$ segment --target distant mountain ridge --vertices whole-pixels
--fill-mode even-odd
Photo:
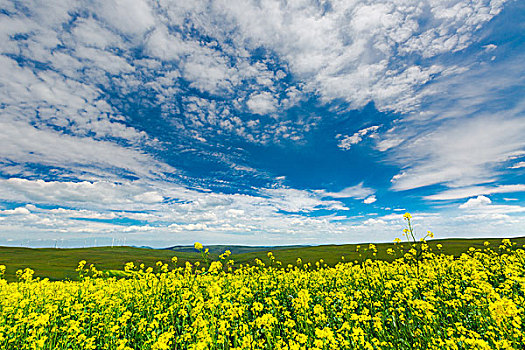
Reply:
[[[257,252],[263,251],[274,250],[280,250],[298,248],[311,247],[308,245],[299,245],[277,246],[254,246],[232,245],[208,245],[210,246],[205,246],[211,254],[223,254],[226,250],[230,250],[232,254],[237,254]],[[169,250],[177,252],[193,253],[198,252],[193,245],[180,245],[164,248],[161,250]]]

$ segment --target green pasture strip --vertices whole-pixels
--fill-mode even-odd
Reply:
[[[199,259],[201,255],[194,253],[175,253],[171,251],[129,247],[99,247],[66,249],[40,248],[0,247],[0,264],[7,266],[5,277],[7,281],[16,281],[16,271],[25,268],[32,268],[35,272],[35,277],[48,278],[52,280],[77,279],[78,275],[75,270],[80,260],[87,260],[87,266],[94,264],[98,270],[122,270],[125,263],[132,261],[137,265],[143,263],[147,266],[154,266],[157,261],[170,262],[172,257],[177,254],[180,260],[193,262]]]
[[[178,257],[178,266],[183,266],[188,261],[193,263],[201,259],[200,254],[196,253],[156,249],[125,247],[100,247],[67,249],[41,248],[0,247],[0,264],[7,267],[5,277],[7,281],[16,281],[16,271],[25,268],[32,268],[35,272],[35,277],[46,278],[53,280],[77,279],[78,275],[75,270],[80,260],[87,260],[87,266],[94,264],[98,270],[109,271],[112,276],[119,277],[124,264],[131,261],[137,265],[154,266],[157,261],[162,261],[170,264],[173,256]],[[372,258],[391,261],[396,257],[387,254],[387,249],[395,247],[393,243],[379,243],[374,245],[379,249],[375,258],[371,252],[363,252],[369,245],[365,244],[328,245],[288,248],[279,247],[246,253],[234,254],[229,258],[234,259],[236,267],[240,264],[253,264],[255,259],[259,259],[268,265],[270,260],[267,256],[268,251],[272,251],[277,261],[281,261],[285,268],[288,264],[295,265],[300,257],[303,263],[314,263],[322,259],[327,264],[331,266],[341,262],[344,255],[345,261],[352,261]],[[443,254],[458,256],[462,253],[467,252],[470,247],[484,249],[484,242],[488,241],[493,250],[498,251],[498,247],[501,242],[501,238],[482,238],[478,239],[441,239],[431,240],[427,242],[434,252],[439,252],[436,245],[441,244]],[[525,243],[525,237],[510,239],[521,249]],[[218,259],[217,253],[213,253],[209,256],[213,261]],[[409,249],[409,243],[403,242],[405,249]],[[223,249],[226,250],[228,246],[222,246],[217,252]],[[356,252],[357,245],[361,247],[360,252]]]
[[[374,244],[378,251],[376,256],[374,257],[371,252],[365,252],[369,245],[367,242],[360,244],[332,245],[326,245],[278,250],[272,251],[276,261],[281,261],[284,267],[289,264],[295,265],[297,262],[297,258],[301,258],[302,263],[309,263],[313,264],[321,259],[328,265],[332,266],[342,261],[344,255],[344,261],[360,261],[364,259],[371,258],[390,261],[400,256],[392,256],[387,253],[387,249],[396,247],[393,243],[380,243]],[[458,256],[467,251],[471,247],[479,249],[485,249],[484,242],[490,242],[489,247],[496,251],[501,243],[501,238],[482,238],[478,239],[438,239],[426,241],[433,251],[437,253],[441,252],[447,255]],[[270,262],[265,252],[254,252],[231,257],[238,264],[252,263],[256,257],[266,263]],[[522,248],[525,243],[525,237],[511,238],[512,242],[516,243],[516,247]],[[403,246],[405,250],[409,250],[409,243],[403,242],[397,245],[397,247]],[[436,248],[438,244],[442,245],[441,251]],[[355,251],[358,245],[360,246],[360,252]]]

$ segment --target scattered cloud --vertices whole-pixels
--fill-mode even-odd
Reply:
[[[390,139],[387,139],[381,140],[377,142],[376,147],[379,151],[383,152],[393,148],[401,144],[404,140],[405,139],[397,138],[398,139],[394,138]]]
[[[115,206],[122,206],[135,204],[138,205],[162,202],[163,198],[158,192],[149,190],[146,186],[131,182],[118,184],[106,181],[91,182],[87,181],[76,182],[58,181],[30,180],[18,178],[12,178],[5,180],[0,180],[0,195],[3,200],[20,200],[33,203],[46,204],[50,204],[59,203],[72,206],[79,205],[109,209]]]
[[[363,200],[363,203],[368,204],[370,204],[376,202],[376,200],[377,200],[375,195],[372,195],[368,197]]]
[[[325,209],[336,205],[341,208],[345,208],[341,202],[329,200],[323,200],[316,192],[292,189],[288,188],[277,188],[275,189],[265,189],[261,191],[261,194],[270,196],[269,197],[270,202],[276,209],[291,212],[310,212],[319,209]],[[337,198],[344,198],[342,197],[330,196]]]
[[[507,163],[523,152],[525,140],[521,135],[525,133],[525,125],[523,117],[525,109],[525,101],[514,98],[512,91],[522,91],[523,83],[517,78],[522,70],[522,64],[516,61],[524,57],[514,57],[489,65],[471,61],[469,70],[460,74],[441,77],[428,87],[433,93],[440,91],[441,97],[427,97],[428,103],[424,111],[400,119],[391,131],[377,137],[379,142],[394,143],[401,139],[405,140],[396,147],[389,149],[387,157],[401,168],[399,174],[403,176],[393,182],[392,189],[399,191],[439,184],[452,188],[465,187],[498,181],[505,173]]]
[[[495,194],[500,193],[508,193],[525,192],[525,185],[519,184],[513,185],[487,186],[476,186],[453,189],[448,190],[432,195],[426,196],[425,199],[432,200],[453,200],[471,197],[475,196]]]
[[[106,178],[115,179],[118,175],[131,174],[141,177],[159,176],[165,172],[178,173],[174,168],[164,163],[159,162],[149,155],[131,148],[123,147],[112,142],[96,140],[86,137],[78,137],[67,135],[45,128],[38,128],[24,123],[6,119],[0,120],[0,159],[11,165],[5,168],[3,172],[11,176],[24,174],[31,169],[31,164],[37,164],[59,170],[59,173],[66,175],[70,174],[80,177],[92,177],[100,179]],[[16,163],[17,167],[13,167]]]
[[[251,112],[261,115],[265,115],[271,113],[275,111],[277,107],[277,102],[270,92],[262,92],[260,93],[255,93],[251,95],[249,99],[246,103]]]
[[[497,45],[493,44],[487,44],[489,45],[484,45],[483,48],[484,48],[486,52],[490,52],[495,50],[496,48],[497,50]]]
[[[373,126],[366,128],[362,129],[355,133],[351,136],[345,136],[341,135],[337,138],[339,139],[338,147],[344,150],[348,150],[352,147],[350,146],[357,144],[363,140],[363,137],[367,136],[371,137],[375,134],[373,133],[378,130],[380,126]]]
[[[365,187],[362,182],[359,184],[345,188],[338,192],[321,192],[324,196],[336,198],[347,198],[364,199],[371,196],[375,193],[375,190],[371,188]]]
[[[525,146],[525,141],[521,136],[525,131],[525,124],[521,119],[483,116],[451,122],[439,127],[435,130],[430,130],[414,137],[411,142],[397,149],[395,157],[396,161],[404,164],[403,176],[396,179],[393,183],[393,189],[399,191],[437,184],[444,184],[450,187],[464,187],[481,183],[494,182],[498,177],[498,166],[507,161],[511,153]]]
[[[525,168],[525,161],[520,161],[522,162],[519,162],[515,164],[508,168],[513,169]]]
[[[467,2],[447,3],[421,2],[413,6],[404,6],[396,1],[382,1],[371,5],[365,2],[333,3],[326,9],[323,4],[311,2],[307,6],[289,3],[278,7],[271,1],[260,4],[231,2],[221,4],[217,18],[223,16],[237,26],[238,30],[234,38],[238,46],[258,47],[262,46],[272,49],[288,62],[293,73],[306,82],[308,89],[318,91],[325,100],[343,99],[349,102],[352,108],[360,108],[373,99],[380,110],[390,109],[398,111],[409,111],[419,104],[417,93],[418,87],[440,75],[446,68],[435,64],[410,65],[396,65],[409,54],[429,58],[448,52],[456,52],[467,47],[475,40],[472,32],[489,21],[502,10],[504,1],[487,1],[474,8]],[[424,21],[428,26],[419,26]]]
[[[17,207],[17,208],[9,210],[6,210],[0,211],[0,214],[9,215],[27,215],[31,213],[26,207]]]
[[[525,207],[518,205],[501,205],[493,204],[489,198],[485,196],[477,196],[476,198],[471,198],[466,202],[460,205],[459,208],[462,209],[472,211],[485,216],[492,216],[496,218],[500,218],[504,217],[510,220],[513,219],[507,214],[516,213],[521,213],[525,212]]]
[[[459,208],[462,209],[467,209],[479,207],[488,205],[492,203],[492,202],[488,197],[484,196],[478,196],[475,198],[471,198],[466,202],[465,203],[460,205]]]

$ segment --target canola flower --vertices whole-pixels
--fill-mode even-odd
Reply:
[[[0,278],[0,349],[112,349],[119,350],[142,349],[274,349],[278,350],[335,349],[522,349],[525,342],[524,310],[525,300],[525,251],[515,248],[510,240],[503,240],[497,251],[474,249],[456,259],[430,250],[424,241],[410,240],[405,252],[397,244],[390,254],[404,254],[392,262],[368,259],[361,263],[343,261],[334,267],[329,267],[321,261],[313,266],[298,259],[296,266],[281,267],[271,252],[266,261],[257,260],[255,264],[232,268],[227,251],[216,261],[178,267],[159,262],[155,267],[135,266],[132,262],[125,265],[129,278],[101,278],[102,274],[93,266],[86,267],[86,261],[79,262],[80,281],[52,281],[35,279],[30,268],[18,272],[19,282],[9,283]],[[377,252],[377,247],[371,243],[364,251],[372,256]],[[205,260],[208,256],[203,246],[195,244]],[[6,268],[0,264],[0,277]]]

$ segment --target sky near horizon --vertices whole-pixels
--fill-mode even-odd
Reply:
[[[420,234],[432,229],[437,237],[504,237],[525,236],[525,2],[500,0],[254,1],[41,0],[0,2],[0,245],[65,247],[119,244],[159,247],[192,243],[266,245],[315,244],[392,241],[403,229],[402,213],[411,211]]]

